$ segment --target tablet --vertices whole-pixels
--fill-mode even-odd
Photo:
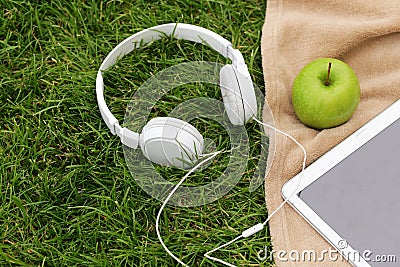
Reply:
[[[283,186],[282,195],[294,209],[298,211],[340,254],[340,258],[348,260],[354,266],[392,267],[400,265],[400,99],[304,170],[302,180],[299,174],[291,179]]]

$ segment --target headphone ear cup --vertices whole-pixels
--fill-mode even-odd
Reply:
[[[228,116],[230,120],[233,125],[244,125],[246,121],[245,118],[245,112],[242,100],[242,96],[240,88],[235,69],[233,65],[228,64],[222,67],[220,71],[220,87],[224,105]]]
[[[175,118],[165,117],[158,117],[152,119],[144,126],[140,135],[139,144],[145,157],[154,163],[165,166],[172,166],[185,169],[191,167],[192,165],[203,152],[204,142],[202,135],[198,132],[196,128],[184,121]]]

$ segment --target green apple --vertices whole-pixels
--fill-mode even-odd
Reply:
[[[296,114],[302,123],[310,127],[317,129],[322,129],[334,127],[342,124],[349,120],[358,106],[360,99],[360,89],[359,82],[355,73],[349,65],[337,59],[331,58],[320,58],[306,65],[297,76],[293,84],[292,95],[292,103]]]

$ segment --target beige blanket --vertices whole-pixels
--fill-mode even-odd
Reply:
[[[276,127],[292,135],[305,146],[308,153],[307,165],[313,162],[400,97],[400,1],[394,0],[328,0],[324,1],[306,0],[268,0],[266,19],[263,30],[262,43],[263,66],[266,88],[266,100],[272,111]],[[319,57],[333,57],[343,60],[353,68],[360,80],[361,92],[361,101],[353,117],[345,124],[335,128],[319,131],[306,127],[296,118],[291,102],[291,90],[293,81],[303,66]],[[305,250],[314,250],[318,253],[329,248],[329,244],[301,217],[288,204],[276,214],[269,223],[274,251],[283,250],[287,252],[294,250],[301,252]],[[272,212],[282,201],[281,192],[282,184],[301,170],[302,152],[294,143],[284,136],[276,134],[275,139],[271,141],[276,153],[268,159],[271,168],[266,178],[266,200],[268,211]],[[330,261],[327,256],[324,262],[297,262],[289,260],[285,262],[285,257],[281,259],[275,254],[276,266],[350,266],[344,261]],[[263,120],[270,123],[272,119],[265,115]]]

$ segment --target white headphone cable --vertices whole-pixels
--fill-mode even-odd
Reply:
[[[161,244],[167,253],[174,259],[182,265],[188,267],[188,266],[172,253],[164,243],[160,233],[159,227],[160,217],[165,207],[172,196],[177,190],[182,183],[186,180],[188,176],[201,166],[208,161],[212,159],[217,155],[221,153],[222,153],[222,151],[218,151],[213,153],[207,154],[207,156],[209,155],[211,156],[203,160],[195,166],[183,176],[183,177],[175,186],[164,201],[158,212],[156,220],[156,230],[157,236]]]
[[[242,238],[246,238],[262,230],[271,218],[279,211],[298,190],[300,186],[302,180],[307,158],[307,153],[304,147],[294,138],[290,135],[268,124],[264,123],[260,121],[253,115],[253,119],[257,122],[289,138],[300,147],[304,155],[302,165],[302,169],[300,174],[300,178],[293,193],[286,199],[268,216],[266,220],[262,223],[257,224],[249,228],[244,231],[240,235],[228,242],[204,254],[205,257],[209,259],[223,264],[230,267],[237,267],[229,263],[220,259],[213,257],[208,254],[210,254],[233,243]]]

